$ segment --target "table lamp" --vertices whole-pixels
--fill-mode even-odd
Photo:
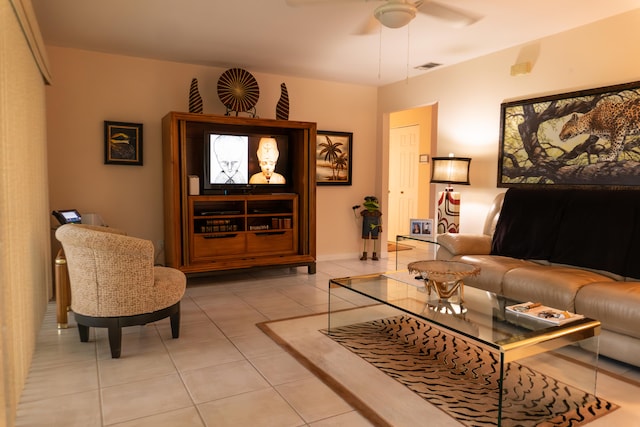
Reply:
[[[448,157],[432,157],[432,166],[431,183],[443,183],[448,184],[445,190],[438,193],[438,218],[437,231],[439,234],[446,233],[459,233],[460,193],[453,191],[452,184],[458,184],[469,185],[469,171],[471,158],[462,158],[451,155]]]

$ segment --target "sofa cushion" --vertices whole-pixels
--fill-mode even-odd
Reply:
[[[577,312],[586,316],[600,321],[604,329],[635,337],[640,339],[640,282],[607,282],[594,283],[584,286],[578,291],[575,303]]]
[[[512,269],[505,273],[502,283],[503,295],[509,298],[524,302],[528,301],[541,303],[551,307],[572,312],[583,313],[576,311],[575,302],[575,296],[579,289],[591,283],[602,282],[615,282],[611,279],[594,272],[575,268],[549,265],[534,265]]]
[[[630,248],[635,219],[638,214],[636,206],[637,192],[602,190],[576,190],[570,192],[567,197],[560,225],[557,230],[557,237],[550,260],[555,263],[566,264],[611,272],[623,275],[627,261],[627,254]]]
[[[534,262],[507,257],[491,255],[467,255],[457,258],[460,261],[469,263],[481,268],[479,275],[467,277],[463,280],[465,285],[489,291],[498,294],[502,294],[502,284],[503,278],[506,272],[512,269],[525,266],[536,265]]]
[[[566,196],[566,191],[558,190],[526,190],[511,188],[506,192],[502,208],[492,240],[491,254],[524,259],[540,259],[548,260],[552,254],[562,214],[563,200]]]
[[[600,355],[609,357],[635,366],[640,367],[640,341],[635,337],[605,329],[603,327],[597,341],[589,339],[578,342],[579,346],[595,353],[599,352]]]
[[[457,255],[474,254],[489,254],[491,249],[491,237],[483,234],[470,234],[446,233],[437,236],[438,252],[444,252],[449,254],[449,258]]]

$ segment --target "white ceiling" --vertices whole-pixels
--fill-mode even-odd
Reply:
[[[379,86],[425,73],[413,68],[432,61],[447,66],[593,22],[640,7],[640,0],[440,0],[446,4],[483,18],[471,25],[457,29],[449,23],[421,13],[407,27],[399,29],[383,28],[367,35],[357,34],[383,0],[330,0],[326,3],[292,7],[282,0],[32,0],[46,44],[118,54],[226,68],[239,67],[250,71]]]

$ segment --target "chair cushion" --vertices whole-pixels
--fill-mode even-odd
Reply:
[[[181,300],[185,292],[186,286],[186,277],[181,271],[173,268],[158,266],[154,266],[154,296],[156,307],[150,311],[156,311],[170,306]]]
[[[112,229],[78,225],[63,225],[57,229],[56,236],[62,243],[67,260],[71,291],[71,307],[74,312],[82,315],[94,317],[111,317],[130,316],[155,312],[178,302],[184,293],[186,284],[184,274],[178,270],[162,267],[154,267],[154,249],[151,241],[113,233]]]

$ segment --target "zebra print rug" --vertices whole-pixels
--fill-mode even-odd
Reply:
[[[498,396],[499,365],[495,355],[477,346],[447,335],[423,322],[407,316],[399,316],[330,329],[330,335],[325,329],[321,332],[407,387],[415,393],[467,426],[495,426],[498,413]],[[616,405],[512,361],[505,366],[504,383],[505,393],[502,411],[502,426],[561,426],[572,427],[581,426],[616,409]]]

